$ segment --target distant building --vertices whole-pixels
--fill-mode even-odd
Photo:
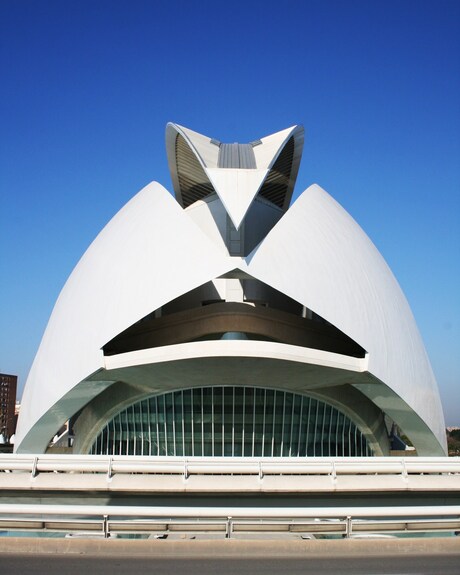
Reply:
[[[410,308],[386,261],[352,217],[318,185],[312,185],[290,205],[303,148],[304,130],[299,125],[246,144],[226,144],[171,123],[166,129],[166,145],[175,198],[157,182],[151,183],[127,203],[99,234],[77,265],[58,298],[25,387],[15,445],[17,452],[43,452],[68,418],[72,421],[69,441],[74,453],[230,457],[283,457],[388,455],[395,449],[405,448],[389,432],[398,428],[421,456],[446,454],[445,426],[437,384]]]
[[[16,421],[17,418],[15,412],[17,385],[17,375],[0,374],[0,433],[3,437],[4,442],[8,442],[11,437],[15,433]]]

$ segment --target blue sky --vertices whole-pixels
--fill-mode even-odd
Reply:
[[[366,231],[393,269],[412,307],[437,377],[448,425],[460,425],[460,4],[459,0],[353,1],[184,2],[95,0],[63,1],[5,0],[0,3],[0,207],[3,227],[0,242],[0,371],[19,374],[21,390],[57,296],[80,256],[108,220],[142,187],[154,179],[172,190],[164,146],[164,125],[171,120],[225,142],[250,141],[300,122],[305,126],[306,140],[295,195],[317,182],[345,207]]]

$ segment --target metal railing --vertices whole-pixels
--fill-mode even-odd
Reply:
[[[182,475],[186,479],[192,475],[255,475],[261,478],[267,475],[314,475],[335,477],[341,475],[401,475],[405,477],[409,475],[437,475],[441,474],[458,475],[460,488],[460,458],[456,457],[348,457],[285,458],[197,457],[192,458],[147,456],[110,456],[45,454],[41,455],[21,455],[1,454],[0,459],[0,472],[28,472],[33,477],[40,473],[91,473],[106,474],[109,480],[116,474]]]
[[[280,533],[300,536],[304,534],[315,535],[335,535],[349,538],[358,533],[443,532],[460,531],[460,506],[401,506],[393,508],[371,507],[321,508],[287,507],[187,507],[171,506],[159,507],[76,505],[47,505],[3,504],[0,508],[0,529],[15,530],[96,534],[103,537],[129,533],[166,535],[174,532],[211,533],[221,533],[223,537],[230,538],[235,535],[246,535],[263,532]]]
[[[381,532],[391,533],[428,531],[445,532],[460,531],[460,505],[451,505],[458,500],[450,498],[450,504],[438,505],[436,497],[431,505],[420,506],[340,507],[270,507],[270,503],[260,507],[195,507],[192,502],[188,507],[162,506],[155,507],[128,505],[123,507],[98,505],[52,505],[0,504],[0,530],[59,531],[69,533],[91,533],[102,537],[132,533],[164,535],[176,532],[219,533],[224,537],[243,536],[253,533],[267,532],[297,536],[331,535],[349,537],[358,533]],[[37,489],[40,478],[47,479],[40,488],[55,493],[57,488],[74,489],[75,485],[61,479],[85,478],[83,489],[92,490],[96,484],[110,490],[116,478],[123,480],[122,492],[131,491],[139,478],[143,478],[142,489],[152,489],[156,478],[171,484],[175,478],[190,490],[190,480],[208,477],[204,482],[211,491],[209,477],[213,484],[234,483],[233,477],[245,477],[262,486],[266,480],[288,483],[290,475],[305,484],[322,477],[335,489],[342,478],[356,483],[354,489],[361,493],[371,490],[377,481],[380,490],[394,477],[408,487],[413,478],[422,480],[421,490],[433,489],[441,483],[448,486],[449,491],[460,492],[460,458],[434,457],[412,457],[404,458],[386,457],[291,458],[204,458],[60,455],[56,454],[31,455],[0,455],[0,488],[22,490]],[[363,476],[367,476],[366,486],[362,484]],[[395,486],[400,492],[403,487],[399,484]],[[274,491],[281,491],[278,483]],[[242,484],[238,489],[246,491]]]

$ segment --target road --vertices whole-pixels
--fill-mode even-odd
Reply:
[[[133,575],[153,574],[158,575],[177,575],[181,573],[189,575],[279,575],[306,575],[310,574],[335,575],[460,575],[460,549],[458,554],[440,555],[372,557],[324,557],[249,559],[224,558],[200,559],[196,558],[122,557],[100,557],[84,555],[67,555],[2,554],[0,558],[2,573],[10,575],[22,575],[26,573],[34,575],[111,575],[125,575],[129,573]]]

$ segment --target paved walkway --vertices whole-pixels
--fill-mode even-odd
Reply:
[[[367,556],[380,557],[410,555],[444,556],[449,555],[457,556],[459,560],[458,572],[460,573],[460,537],[395,539],[343,540],[208,540],[173,540],[81,539],[20,537],[16,538],[2,537],[0,541],[0,554],[30,554],[34,555],[71,554],[94,556],[179,558],[184,557],[208,558],[212,557],[219,558],[263,558],[276,557],[297,558],[334,556],[338,557]]]

